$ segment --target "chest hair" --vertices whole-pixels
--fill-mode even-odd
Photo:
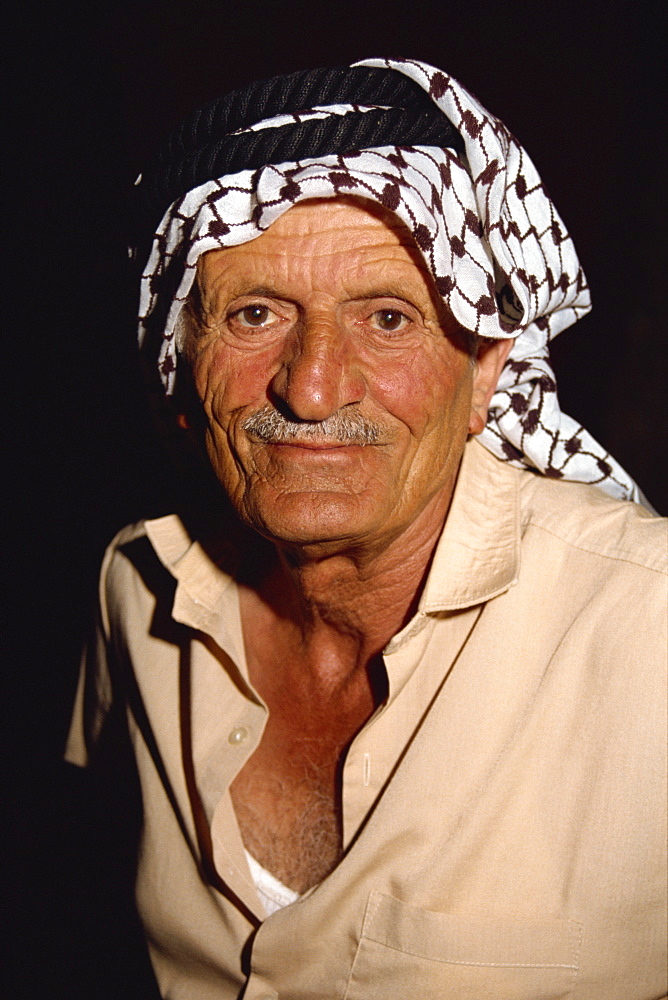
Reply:
[[[261,748],[245,766],[232,784],[231,794],[242,838],[246,847],[259,863],[289,887],[301,893],[324,879],[339,862],[342,852],[342,830],[340,797],[337,778],[339,767],[338,756],[326,760],[321,748],[310,745],[283,757],[269,760]]]
[[[262,866],[291,888],[301,893],[321,881],[336,867],[343,853],[341,775],[347,749],[354,736],[369,718],[378,702],[378,695],[367,671],[357,675],[356,680],[339,696],[311,700],[268,703],[270,714],[260,744],[232,783],[230,790],[242,838],[247,849]]]

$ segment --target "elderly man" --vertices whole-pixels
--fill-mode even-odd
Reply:
[[[102,571],[98,626],[85,663],[68,749],[70,760],[95,762],[112,719],[123,720],[142,788],[144,823],[137,882],[137,902],[163,997],[188,999],[461,998],[648,1000],[662,996],[663,718],[658,628],[665,613],[665,535],[660,522],[632,501],[638,488],[586,431],[559,411],[546,342],[589,308],[587,288],[570,240],[522,147],[456,81],[419,62],[374,60],[348,69],[298,74],[251,87],[199,111],[167,144],[139,185],[147,211],[159,221],[142,282],[141,334],[144,353],[158,355],[162,383],[176,398],[180,424],[202,443],[219,485],[205,515],[160,518],[123,531],[109,549]]]

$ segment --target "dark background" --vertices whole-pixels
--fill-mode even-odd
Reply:
[[[488,3],[346,1],[333,4],[171,0],[23,7],[14,16],[9,48],[9,180],[4,232],[6,292],[4,425],[9,446],[5,491],[10,501],[4,550],[11,604],[3,663],[9,790],[10,859],[5,883],[8,997],[153,998],[152,987],[125,890],[123,788],[91,787],[87,776],[59,762],[96,573],[105,543],[126,522],[172,510],[183,490],[163,459],[145,409],[135,364],[133,316],[136,292],[127,263],[128,191],[153,143],[194,106],[257,77],[378,55],[408,55],[433,63],[459,78],[518,135],[538,167],[575,241],[592,289],[594,312],[559,338],[553,348],[563,408],[581,421],[628,469],[660,512],[668,512],[665,434],[666,393],[664,292],[665,144],[660,113],[660,27],[652,5],[634,2]]]

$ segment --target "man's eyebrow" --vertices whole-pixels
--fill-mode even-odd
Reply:
[[[357,289],[352,289],[348,297],[352,300],[364,300],[388,298],[400,299],[410,305],[414,305],[415,293],[401,284],[384,284],[380,286],[373,286],[369,288],[362,286]],[[291,296],[281,289],[271,285],[259,284],[246,285],[242,280],[229,289],[228,294],[230,299],[241,297],[255,296],[279,299],[286,301],[291,301]]]
[[[409,290],[400,285],[384,285],[370,288],[362,288],[353,298],[358,299],[393,298],[402,300],[408,304],[412,304],[415,297],[414,293],[409,293]]]
[[[244,296],[257,296],[282,299],[288,298],[280,292],[277,288],[267,285],[246,285],[242,280],[236,285],[232,286],[230,290],[230,296],[233,298]]]

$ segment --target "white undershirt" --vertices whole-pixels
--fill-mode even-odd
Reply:
[[[299,899],[300,894],[286,886],[282,882],[260,865],[258,861],[245,849],[246,857],[252,878],[259,896],[268,916]]]

